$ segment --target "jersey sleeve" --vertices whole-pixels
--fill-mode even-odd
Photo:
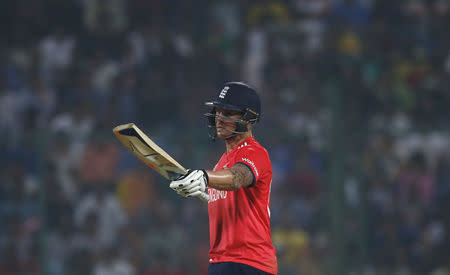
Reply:
[[[253,183],[249,186],[253,186],[260,178],[267,168],[269,161],[268,155],[266,151],[259,148],[243,147],[237,152],[235,161],[242,164],[246,165],[251,171],[253,175]]]

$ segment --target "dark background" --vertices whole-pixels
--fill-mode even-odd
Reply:
[[[212,168],[225,148],[221,142],[212,143],[208,140],[203,102],[213,98],[224,81],[244,81],[258,88],[263,102],[262,122],[255,126],[254,134],[270,153],[274,171],[272,190],[272,237],[277,250],[280,274],[365,274],[369,275],[450,274],[450,140],[449,136],[450,72],[450,3],[446,0],[284,0],[209,1],[163,0],[3,0],[0,7],[0,274],[91,274],[96,275],[205,274],[208,263],[209,236],[206,205],[198,200],[180,198],[168,188],[168,182],[142,164],[113,137],[111,129],[118,124],[134,122],[162,147],[188,168]]]

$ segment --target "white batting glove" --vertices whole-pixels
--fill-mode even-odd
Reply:
[[[207,192],[208,180],[208,176],[205,170],[189,170],[187,174],[178,179],[171,182],[170,187],[180,195],[184,197],[197,197],[204,201],[208,201],[209,197]]]

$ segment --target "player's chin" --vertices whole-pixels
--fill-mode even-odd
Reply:
[[[223,131],[221,130],[217,130],[217,138],[222,139],[223,139],[224,135]]]
[[[230,131],[228,131],[222,128],[217,128],[217,138],[221,139],[225,139],[231,134]]]

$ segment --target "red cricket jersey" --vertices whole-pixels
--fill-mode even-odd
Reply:
[[[246,264],[272,274],[277,274],[277,262],[275,249],[271,241],[270,218],[270,193],[272,177],[272,166],[267,152],[253,137],[249,137],[229,152],[224,154],[214,168],[215,171],[230,168],[236,163],[243,163],[250,168],[254,176],[254,180],[252,185],[232,191],[217,190],[213,188],[208,188],[210,199],[208,204],[210,235],[209,263],[228,262],[233,262]]]

